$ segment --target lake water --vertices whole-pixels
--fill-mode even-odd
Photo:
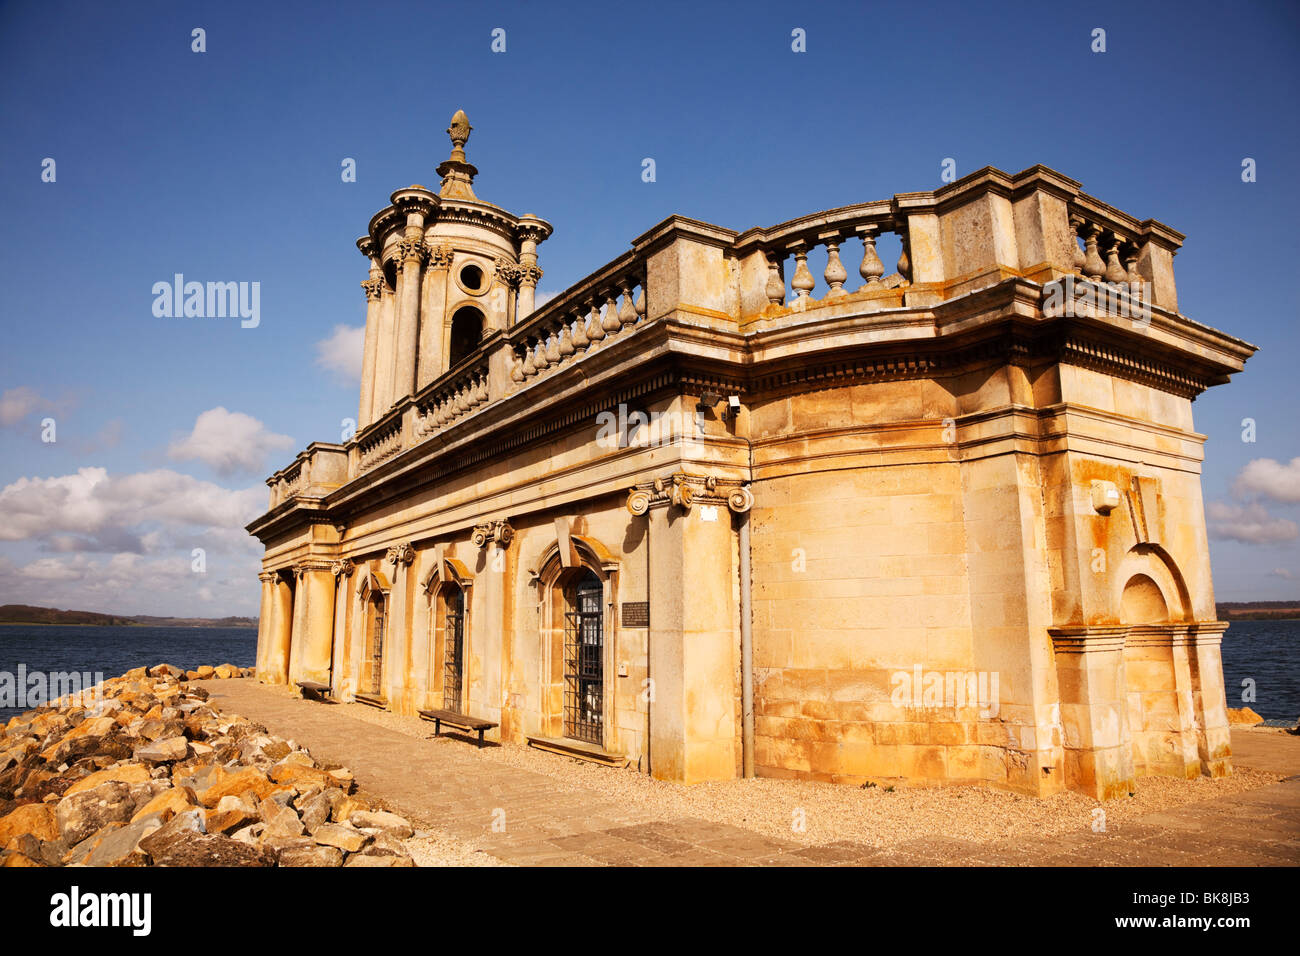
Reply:
[[[17,674],[19,666],[24,664],[27,672],[100,672],[105,679],[118,676],[135,667],[168,663],[187,670],[204,664],[213,665],[228,663],[242,667],[255,665],[257,634],[256,628],[192,628],[125,626],[0,625],[0,672]],[[27,708],[0,707],[0,723]]]
[[[0,672],[16,673],[21,663],[30,672],[102,672],[105,678],[117,676],[132,668],[166,662],[185,669],[228,663],[243,667],[255,664],[257,632],[251,628],[199,628],[0,625]],[[1222,647],[1226,692],[1230,708],[1248,705],[1265,718],[1293,720],[1300,716],[1300,621],[1235,621],[1224,635]],[[1254,680],[1255,701],[1242,702],[1244,680]],[[0,707],[0,720],[6,720],[21,709]]]

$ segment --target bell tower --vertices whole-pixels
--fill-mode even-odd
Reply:
[[[447,130],[452,144],[450,155],[435,169],[441,179],[437,194],[418,184],[393,192],[389,205],[372,218],[368,231],[356,244],[371,266],[363,284],[367,305],[358,429],[364,428],[477,352],[483,338],[528,316],[534,310],[536,287],[541,275],[536,248],[553,232],[550,223],[530,214],[518,216],[478,198],[473,188],[478,169],[466,160],[465,147],[472,129],[463,110],[456,111]]]

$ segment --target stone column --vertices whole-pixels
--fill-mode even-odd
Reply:
[[[373,253],[373,246],[368,237],[358,241],[358,246],[370,259],[369,277],[362,284],[367,302],[358,424],[359,431],[375,419],[375,378],[380,320],[380,306],[384,283],[379,264]]]
[[[256,672],[260,680],[266,672],[268,667],[268,658],[272,641],[272,611],[274,574],[265,572],[258,575],[262,584],[259,610],[258,639],[256,662]]]
[[[392,568],[391,590],[389,594],[384,651],[386,688],[384,693],[393,712],[413,714],[415,710],[405,691],[409,679],[410,655],[410,622],[408,612],[410,589],[408,580],[410,567],[414,559],[414,551],[408,543],[388,549],[385,560]]]
[[[282,684],[287,682],[294,607],[294,588],[284,577],[282,572],[273,573],[271,607],[271,623],[265,673],[259,669],[259,679],[267,683]]]
[[[537,245],[550,235],[550,226],[539,220],[525,216],[521,221],[516,230],[520,242],[519,265],[519,282],[516,304],[515,322],[524,321],[535,309],[535,295],[536,287],[544,272],[538,267]]]
[[[454,254],[450,246],[437,246],[430,249],[423,281],[423,294],[419,326],[417,389],[422,388],[443,373],[443,335],[446,303]]]
[[[394,401],[393,369],[396,344],[396,326],[397,322],[396,295],[385,283],[381,289],[377,312],[378,322],[376,340],[374,378],[371,422],[380,418],[391,408]]]
[[[649,655],[652,696],[650,704],[650,742],[651,772],[656,778],[688,783],[736,777],[738,756],[736,679],[739,656],[738,609],[732,595],[735,576],[733,531],[727,505],[715,498],[692,502],[693,491],[678,484],[657,494],[647,493],[645,508],[630,498],[628,506],[634,515],[647,513],[650,578]],[[737,499],[740,510],[750,506]]]
[[[330,563],[318,562],[300,565],[295,568],[298,578],[290,659],[289,679],[293,684],[304,679],[327,684],[330,680],[330,669],[333,633],[335,579]]]
[[[351,560],[346,558],[335,562],[330,566],[335,578],[335,599],[333,613],[333,636],[331,656],[332,661],[330,674],[331,694],[337,701],[349,698],[348,676],[349,662],[347,658],[349,625],[348,619],[350,591],[349,585],[354,566]]]
[[[434,208],[435,196],[420,187],[413,187],[393,193],[393,205],[406,216],[404,236],[398,243],[397,314],[395,347],[393,353],[393,383],[391,403],[415,393],[419,343],[420,301],[422,294],[422,269],[430,251],[423,238],[425,218]]]

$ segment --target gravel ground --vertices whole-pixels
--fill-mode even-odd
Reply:
[[[1001,843],[1017,836],[1046,836],[1092,828],[1094,807],[1104,806],[1108,830],[1148,814],[1258,788],[1278,781],[1281,775],[1240,768],[1229,778],[1184,780],[1164,777],[1141,778],[1134,797],[1101,803],[1071,791],[1047,798],[1026,797],[981,787],[873,788],[762,778],[687,785],[658,781],[631,770],[617,770],[511,743],[479,751],[463,741],[442,737],[438,745],[464,749],[479,759],[496,761],[553,778],[561,789],[594,792],[658,819],[692,817],[742,827],[773,838],[814,845],[846,840],[885,848],[917,838],[942,836],[982,844]],[[358,704],[343,704],[341,713],[419,738],[432,737],[431,723]],[[435,841],[430,853],[448,853],[448,863],[489,856],[460,841]],[[806,827],[801,833],[791,826],[800,810]]]

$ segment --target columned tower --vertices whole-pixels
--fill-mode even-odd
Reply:
[[[464,148],[472,129],[463,110],[456,112],[447,131],[453,147],[449,156],[435,171],[442,177],[437,194],[418,184],[393,192],[389,204],[372,218],[368,231],[356,244],[370,262],[369,276],[363,283],[367,305],[358,429],[382,417],[397,402],[413,394],[455,366],[475,349],[483,335],[507,328],[534,311],[536,286],[543,273],[538,266],[537,245],[551,235],[552,225],[533,215],[518,217],[477,197],[472,186],[478,169],[467,161]]]

